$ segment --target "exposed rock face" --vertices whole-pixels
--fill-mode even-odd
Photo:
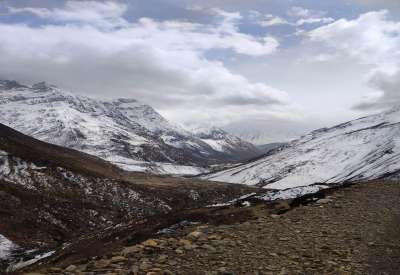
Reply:
[[[145,171],[162,174],[196,174],[207,171],[202,167],[212,164],[235,161],[245,158],[248,151],[254,150],[250,144],[229,136],[228,146],[224,146],[219,150],[178,126],[171,123],[164,118],[151,107],[136,100],[127,98],[112,100],[100,100],[76,95],[42,82],[29,87],[16,82],[2,80],[0,84],[0,122],[31,136],[55,144],[89,153],[110,161],[125,169],[133,171]]]
[[[400,132],[400,108],[395,108],[389,111],[355,120],[332,127],[317,130],[274,151],[270,152],[266,156],[249,163],[226,170],[205,176],[204,178],[212,180],[261,186],[274,189],[284,189],[310,185],[316,183],[340,183],[348,181],[362,181],[383,178],[396,178],[400,170],[400,144],[399,140]]]

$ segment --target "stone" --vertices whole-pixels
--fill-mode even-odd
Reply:
[[[151,267],[149,263],[147,262],[142,262],[140,265],[140,270],[142,270],[146,271],[150,269]]]
[[[220,267],[222,268],[217,269],[218,275],[234,275],[234,274],[233,272],[229,272],[225,267]]]
[[[77,266],[73,265],[68,266],[65,270],[65,271],[70,272],[72,272],[76,270],[77,268]]]
[[[278,214],[284,213],[285,212],[291,209],[291,207],[288,202],[289,201],[281,201],[276,205],[274,206],[276,207],[274,207]]]
[[[122,250],[121,254],[125,256],[126,256],[138,253],[139,252],[143,251],[143,249],[144,247],[140,245],[136,245],[134,246],[126,247]]]
[[[149,247],[155,248],[159,245],[158,244],[155,240],[151,239],[148,240],[144,242],[143,243],[144,246]]]
[[[184,239],[180,239],[179,242],[180,245],[184,246],[188,245],[192,245],[192,242],[189,240]]]
[[[180,249],[177,249],[175,250],[176,254],[180,254],[178,255],[184,254],[184,251]]]
[[[133,265],[132,267],[131,265],[130,271],[133,273],[138,273],[140,269],[139,266],[135,265]]]
[[[316,203],[319,204],[326,204],[332,202],[332,200],[327,198],[323,199],[319,199]]]
[[[168,263],[168,265],[173,266],[175,266],[179,263],[177,261],[173,260],[169,260]]]
[[[110,266],[111,262],[110,260],[100,259],[102,260],[99,260],[94,263],[94,267],[97,268],[102,269],[100,268],[105,268]]]
[[[218,235],[214,234],[212,235],[211,235],[207,238],[210,240],[220,240],[222,237]]]
[[[203,236],[204,234],[202,232],[198,231],[195,231],[191,232],[191,233],[187,235],[187,238],[191,240],[196,240]]]
[[[157,260],[158,263],[163,263],[167,262],[168,258],[168,255],[163,254],[159,256]]]
[[[183,249],[184,248],[186,250],[193,250],[197,248],[199,246],[195,245],[184,245]]]
[[[82,272],[87,270],[87,265],[85,264],[81,265],[79,265],[78,268],[78,270]]]
[[[115,256],[111,258],[110,262],[113,263],[117,263],[127,261],[127,258],[126,258],[122,256]]]
[[[210,245],[206,244],[205,244],[201,247],[213,253],[214,252],[218,251],[217,250],[216,248]]]

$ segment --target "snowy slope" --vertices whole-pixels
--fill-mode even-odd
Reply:
[[[137,171],[149,171],[157,173],[187,173],[194,174],[205,172],[203,166],[233,160],[231,153],[221,152],[182,128],[169,122],[149,106],[132,99],[100,100],[76,95],[44,83],[39,83],[30,87],[22,85],[16,82],[2,80],[0,84],[0,122],[33,137],[59,145],[83,151],[113,162],[128,170]]]
[[[211,146],[214,150],[228,154],[230,154],[232,159],[238,161],[251,158],[256,156],[260,156],[262,151],[258,147],[235,136],[221,129],[214,127],[208,128],[198,128],[192,130],[196,137],[200,139],[204,142]]]
[[[386,112],[362,118],[335,126],[336,127],[319,129],[291,143],[286,147],[253,162],[230,169],[204,176],[211,180],[262,186],[266,188],[277,189],[284,189],[310,185],[316,183],[340,183],[346,181],[368,180],[386,177],[394,177],[400,170],[400,108],[396,108]]]

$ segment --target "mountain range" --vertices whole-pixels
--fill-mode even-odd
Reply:
[[[321,128],[288,143],[276,143],[256,146],[215,127],[186,130],[166,120],[151,107],[132,99],[101,100],[76,95],[45,83],[28,86],[12,81],[0,81],[0,272],[19,270],[46,258],[50,261],[65,259],[79,261],[82,254],[89,260],[108,253],[112,249],[144,239],[150,235],[175,227],[186,221],[223,221],[227,216],[239,220],[248,213],[247,207],[258,203],[281,214],[296,205],[325,197],[325,189],[349,183],[376,180],[400,180],[400,107],[337,125],[330,128]],[[160,174],[194,174],[204,172],[197,178],[175,178]],[[327,198],[318,200],[321,204],[332,200]],[[209,167],[223,171],[209,172]]]
[[[200,132],[192,133],[168,121],[151,107],[134,99],[124,98],[110,100],[106,99],[101,100],[77,95],[54,86],[43,82],[27,86],[14,81],[2,80],[0,84],[0,122],[26,134],[44,141],[86,152],[112,162],[125,170],[149,172],[159,174],[197,174],[206,172],[209,165],[241,161],[259,155],[261,151],[255,146],[229,134],[222,130],[214,128]]]
[[[204,176],[204,179],[227,182],[254,185],[271,189],[286,189],[295,188],[317,184],[323,184],[327,185],[347,182],[364,181],[378,179],[397,178],[400,173],[400,106],[384,112],[351,121],[329,128],[321,128],[283,146],[269,152],[264,156],[253,161],[233,168]]]

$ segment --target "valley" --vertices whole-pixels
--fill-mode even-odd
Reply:
[[[194,129],[190,132],[167,121],[152,108],[133,99],[100,100],[75,95],[45,83],[26,86],[13,81],[0,81],[0,115],[5,125],[0,125],[0,270],[9,274],[147,274],[188,274],[200,269],[199,274],[318,274],[370,274],[366,270],[378,270],[388,259],[388,249],[397,254],[397,246],[392,247],[386,240],[379,237],[379,232],[388,231],[391,239],[399,237],[390,225],[398,221],[397,208],[389,209],[389,205],[396,205],[398,196],[398,160],[399,108],[394,109],[331,127],[317,130],[289,143],[272,143],[258,147],[215,127]],[[395,261],[386,267],[391,275],[399,263]],[[369,223],[380,215],[384,216],[375,227]],[[351,243],[350,249],[343,250],[343,242]],[[380,257],[371,262],[371,253]],[[251,260],[263,264],[254,267]],[[372,229],[369,235],[363,227]],[[371,197],[374,192],[379,192],[379,196]],[[342,237],[333,241],[335,234]],[[244,252],[246,261],[241,261]]]
[[[400,0],[353,0],[331,1],[305,0],[250,0],[246,1],[204,0],[56,0],[0,0],[0,275],[400,275]]]

